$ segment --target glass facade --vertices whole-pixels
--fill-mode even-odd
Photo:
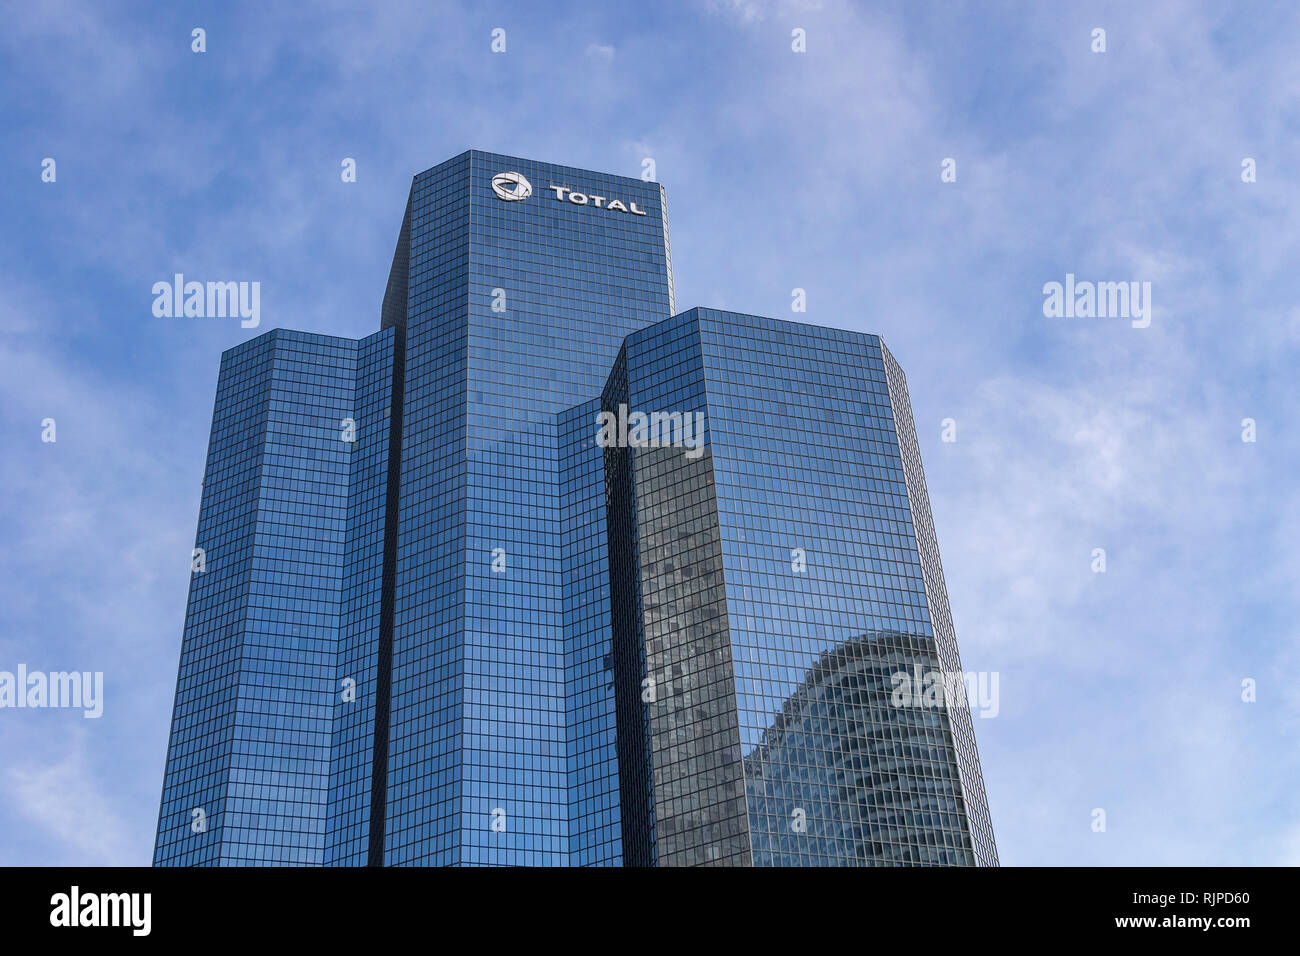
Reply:
[[[222,360],[196,540],[196,556],[183,642],[155,854],[158,865],[319,865],[324,861],[325,823],[330,802],[336,656],[344,614],[345,554],[349,553],[349,493],[352,444],[342,440],[345,421],[353,415],[359,342],[276,329],[225,353]]]
[[[567,865],[574,825],[579,859],[608,862],[618,858],[617,818],[606,779],[586,784],[582,776],[615,771],[596,697],[613,694],[603,670],[607,640],[599,560],[563,548],[599,540],[598,460],[583,446],[593,435],[570,410],[597,397],[624,334],[660,319],[670,308],[661,191],[657,184],[473,151],[415,177],[411,195],[407,275],[405,420],[403,429],[385,863]],[[500,171],[520,173],[534,192],[523,202],[498,199],[491,182]],[[585,205],[559,199],[551,186],[579,191]],[[595,207],[591,196],[624,203],[628,211]]]
[[[891,706],[890,667],[959,665],[902,374],[877,337],[699,309],[676,316],[664,192],[658,184],[471,150],[414,177],[376,332],[360,342],[274,330],[225,353],[222,362],[197,543],[208,554],[191,587],[155,859],[157,865],[594,865],[996,863],[970,718]],[[703,423],[696,447],[605,447],[597,423],[622,408],[671,413]]]
[[[904,384],[877,336],[698,308],[628,336],[603,401],[611,413],[621,405],[648,414],[701,416],[706,438],[696,458],[686,445],[608,449],[611,549],[632,555],[623,579],[636,593],[616,598],[620,665],[642,669],[618,682],[623,695],[640,691],[640,728],[629,721],[622,769],[630,776],[636,760],[649,813],[624,823],[630,831],[654,826],[653,837],[628,832],[627,845],[651,843],[658,863],[693,865],[991,864],[997,862],[965,700],[952,707],[895,706],[893,674],[961,672],[954,640],[945,645],[930,611],[944,588],[940,571],[927,575],[924,556],[937,554]],[[967,719],[954,735],[948,711]],[[942,600],[947,640],[952,625]],[[903,449],[915,459],[910,475]]]
[[[340,622],[333,685],[335,696],[331,743],[329,804],[326,822],[324,864],[329,865],[366,865],[369,861],[372,794],[379,779],[379,794],[383,794],[383,770],[375,774],[374,730],[386,722],[387,680],[381,680],[382,647],[391,645],[391,597],[386,603],[384,574],[390,501],[396,503],[389,487],[390,459],[395,448],[393,407],[396,331],[388,329],[359,342],[352,416],[356,432],[351,448],[347,535],[344,548]]]

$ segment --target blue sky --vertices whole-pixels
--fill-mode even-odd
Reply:
[[[678,307],[710,306],[880,333],[907,371],[964,666],[1000,674],[1000,714],[975,721],[998,845],[1004,864],[1299,864],[1300,530],[1297,367],[1300,363],[1299,10],[1293,3],[822,3],[670,2],[646,5],[443,3],[189,3],[120,8],[75,0],[47,0],[6,9],[0,95],[0,284],[0,669],[104,671],[104,717],[63,710],[0,710],[0,864],[147,864],[151,852],[219,353],[273,326],[360,337],[374,328],[411,175],[471,146],[636,177],[649,156],[668,192]],[[155,319],[151,285],[174,274],[261,281],[261,328],[244,330],[235,319]],[[1042,286],[1070,274],[1096,281],[1151,281],[1153,321],[1045,318]],[[807,314],[791,315],[791,289],[807,290]],[[190,52],[192,28],[207,30],[207,53]],[[357,183],[340,182],[342,158],[357,160]],[[957,160],[957,182],[940,182],[943,158]],[[791,51],[792,29],[806,30],[807,53]],[[495,27],[506,29],[506,53],[490,52]],[[57,181],[41,182],[43,158],[56,159]],[[57,442],[40,441],[45,417],[57,421]],[[941,442],[942,419],[956,421],[957,441]],[[1242,442],[1242,419],[1256,420],[1257,441]],[[1091,51],[1095,27],[1106,29],[1106,53]],[[1106,548],[1107,572],[1091,571],[1096,547]],[[1256,160],[1257,182],[1241,181],[1245,157]],[[1258,700],[1240,700],[1245,678],[1256,680]],[[1106,832],[1092,831],[1093,808],[1106,810]]]

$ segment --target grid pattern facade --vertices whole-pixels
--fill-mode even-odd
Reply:
[[[616,471],[625,457],[631,475],[614,507],[636,512],[615,519],[621,529],[635,528],[636,577],[613,581],[613,587],[638,587],[640,612],[630,638],[644,646],[643,671],[621,685],[638,696],[647,747],[654,822],[654,861],[661,865],[746,865],[750,862],[745,795],[718,515],[711,457],[701,444],[701,455],[691,458],[685,446],[609,448],[605,455]],[[614,414],[621,405],[633,410],[704,416],[707,408],[698,325],[687,315],[661,323],[648,332],[629,336],[625,352],[625,387],[607,390],[604,408]],[[648,821],[633,821],[632,826],[648,827]]]
[[[630,490],[610,500],[635,507],[635,522],[610,510],[611,527],[634,529],[639,565],[639,618],[649,677],[658,669],[661,639],[690,661],[684,670],[709,673],[710,687],[734,687],[736,772],[744,784],[745,825],[733,834],[726,811],[693,788],[687,806],[708,829],[704,846],[692,841],[685,856],[665,831],[669,796],[658,792],[667,778],[680,794],[671,764],[693,748],[720,755],[705,782],[726,785],[730,753],[711,736],[725,730],[709,702],[727,698],[689,683],[694,724],[671,721],[670,696],[645,707],[656,826],[654,858],[663,863],[751,862],[757,865],[975,864],[957,756],[946,713],[894,706],[882,667],[936,669],[940,663],[880,342],[877,337],[699,308],[628,337],[626,386],[610,394],[606,405],[627,395],[630,407],[646,413],[707,409],[709,473],[690,487],[691,466],[677,449],[629,449]],[[725,652],[709,635],[674,623],[656,628],[658,614],[711,606],[692,591],[715,583],[721,593]],[[664,541],[656,532],[692,516],[715,514],[721,554],[715,564],[693,558],[710,550],[709,523]],[[708,490],[700,497],[664,498],[655,481],[673,481],[683,491]],[[679,461],[659,475],[650,464],[672,456]]]
[[[897,442],[906,480],[910,509],[914,517],[916,538],[922,566],[928,605],[930,609],[937,652],[941,669],[950,674],[963,674],[942,568],[905,376],[892,354],[882,343],[881,347],[891,406],[894,412]],[[975,855],[980,866],[998,865],[998,858],[970,711],[962,682],[951,685],[956,697],[948,701],[947,711],[953,736]]]
[[[571,866],[621,865],[623,859],[619,800],[620,788],[610,613],[610,593],[603,452],[592,439],[600,400],[595,399],[562,412],[559,417],[561,554],[565,656],[569,852]]]
[[[586,744],[571,741],[570,717],[589,720],[595,697],[576,712],[569,707],[567,660],[590,667],[591,647],[569,648],[566,641],[600,639],[581,621],[566,621],[563,478],[566,468],[558,423],[567,410],[596,398],[625,333],[661,318],[670,306],[659,185],[474,151],[417,177],[412,192],[409,242],[406,381],[397,619],[394,649],[391,781],[386,863],[565,865],[570,861],[570,754]],[[583,859],[616,859],[616,826],[597,809],[604,797],[591,790],[589,810],[578,810]],[[490,188],[493,175],[503,171],[521,172],[533,185],[533,196],[525,202],[502,202]],[[636,204],[644,216],[557,199],[549,186]],[[575,485],[598,506],[603,490],[589,478]]]
[[[605,472],[606,542],[610,589],[611,658],[614,672],[616,743],[619,777],[620,825],[624,866],[645,867],[655,864],[656,826],[649,714],[644,697],[649,670],[644,635],[636,498],[631,456],[616,449],[603,450]],[[601,398],[602,411],[627,403],[628,385],[627,347],[625,343],[615,361]]]
[[[202,553],[203,570],[192,574],[182,645],[153,864],[181,866],[218,865],[221,855],[225,803],[232,745],[240,644],[244,627],[262,461],[273,341],[265,335],[222,354],[195,545]]]
[[[328,806],[334,667],[348,502],[348,445],[342,439],[343,421],[352,414],[357,343],[345,339],[276,330],[230,353],[223,362],[197,543],[223,572],[210,580],[206,570],[193,576],[155,863],[162,865],[318,865],[323,862],[325,818]],[[228,683],[189,694],[190,674],[207,662],[205,679],[219,674]],[[206,723],[202,737],[187,732],[192,709],[221,716],[221,723]],[[208,594],[214,584],[226,595],[237,581],[234,606],[219,611],[210,606]],[[195,772],[190,754],[196,742],[222,757]],[[223,639],[213,646],[212,627]]]
[[[960,787],[943,710],[895,702],[895,674],[933,673],[939,666],[933,643],[927,639],[885,632],[840,645],[822,654],[765,732],[762,743],[747,754],[745,765],[754,829],[755,865],[849,865],[970,864],[971,858],[948,833],[963,824],[957,799]],[[831,822],[807,818],[805,803],[811,777],[818,807],[829,810]]]
[[[376,724],[386,686],[380,674],[386,528],[395,345],[399,332],[391,327],[361,340],[358,347],[353,418],[355,433],[351,446],[348,515],[341,601],[341,620],[333,687],[335,698],[331,753],[330,801],[326,827],[325,865],[360,866],[369,863],[370,827]]]
[[[889,691],[899,670],[961,670],[903,375],[877,337],[699,308],[676,316],[665,193],[658,184],[471,150],[414,177],[381,307],[381,331],[358,341],[274,330],[223,354],[196,542],[208,564],[192,578],[155,853],[157,865],[738,865],[997,864],[969,711],[900,707]],[[701,418],[700,447],[600,447],[597,415],[623,408]],[[528,197],[501,196],[493,177],[508,170],[532,183]]]
[[[334,667],[348,500],[349,443],[343,441],[343,421],[352,415],[357,343],[327,336],[280,332],[276,336],[249,600],[242,646],[236,731],[226,809],[223,862],[319,865],[323,860],[323,835],[328,796]]]
[[[469,214],[466,188],[470,155],[463,154],[414,178],[383,319],[405,330],[405,386],[400,464],[401,499],[399,504],[383,859],[386,864],[450,865],[461,862],[459,839],[462,779],[459,757],[463,744],[464,660],[462,641],[464,586],[466,391]],[[408,277],[404,297],[393,287],[403,273]]]
[[[711,424],[742,728],[742,744],[747,755],[760,747],[821,656],[880,632],[934,639],[878,337],[704,309],[697,311],[709,389]],[[756,846],[764,845],[782,865],[880,861],[931,864],[973,863],[951,741],[940,721],[926,747],[936,754],[933,768],[917,761],[911,774],[900,774],[893,784],[910,822],[874,838],[862,807],[881,794],[838,786],[842,752],[856,746],[911,749],[897,739],[897,724],[890,723],[842,724],[843,732],[824,734],[817,749],[804,750],[787,770],[790,783],[779,794],[757,781],[748,782],[750,796],[786,802],[785,813],[750,820]],[[812,837],[798,852],[776,853],[795,834]],[[927,822],[905,807],[924,806]]]

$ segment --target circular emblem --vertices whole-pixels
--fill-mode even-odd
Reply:
[[[529,197],[532,193],[531,183],[519,172],[500,172],[492,178],[491,187],[498,198],[505,201],[520,201]]]

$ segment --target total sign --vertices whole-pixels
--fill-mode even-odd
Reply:
[[[548,189],[553,191],[557,200],[562,201],[566,200],[574,205],[590,205],[598,208],[641,216],[647,215],[633,200],[625,204],[622,200],[574,191],[566,187],[550,185]],[[497,173],[491,180],[492,190],[499,199],[510,202],[525,200],[531,196],[533,191],[532,184],[520,173],[511,171]]]

